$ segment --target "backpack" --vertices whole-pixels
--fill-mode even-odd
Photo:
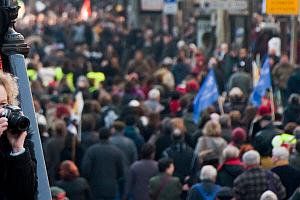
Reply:
[[[219,192],[220,188],[220,186],[218,185],[216,185],[211,193],[207,193],[204,189],[202,184],[197,184],[192,188],[195,188],[199,195],[199,196],[205,200],[215,200],[218,192]]]

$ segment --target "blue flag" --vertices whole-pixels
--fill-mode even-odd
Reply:
[[[253,90],[253,92],[251,98],[251,102],[255,107],[259,107],[261,104],[261,100],[262,98],[265,94],[267,89],[270,88],[271,88],[271,81],[270,68],[269,59],[267,58],[264,63],[262,68],[261,68],[259,81]]]
[[[218,100],[219,94],[217,85],[213,69],[211,69],[199,91],[193,102],[194,108],[194,115],[193,119],[196,124],[198,123],[200,118],[201,112],[214,103]]]

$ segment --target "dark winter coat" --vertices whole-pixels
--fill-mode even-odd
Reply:
[[[118,179],[124,176],[123,167],[123,159],[122,152],[118,148],[111,144],[107,141],[100,141],[100,143],[94,145],[89,148],[86,152],[83,159],[82,164],[82,174],[87,180],[90,185],[92,193],[96,200],[101,199],[114,199],[117,193],[118,187]]]
[[[24,146],[26,150],[23,154],[16,156],[11,156],[10,154],[12,150],[5,136],[0,137],[0,200],[15,200],[19,199],[26,200],[35,200],[37,192],[37,183],[36,166],[37,162],[35,156],[33,147],[33,143],[28,139],[25,140]]]
[[[134,163],[130,168],[125,188],[125,196],[127,197],[131,196],[133,200],[150,200],[149,193],[149,188],[148,186],[150,178],[158,174],[158,166],[156,161],[144,159]]]
[[[92,194],[89,186],[87,182],[84,178],[80,177],[78,177],[71,181],[62,181],[64,180],[59,181],[53,185],[60,187],[66,191],[66,196],[71,200],[93,200]]]
[[[217,180],[216,182],[217,184],[222,186],[233,187],[233,183],[236,178],[237,177],[244,172],[244,167],[240,161],[241,160],[235,159],[231,160],[226,161],[223,165],[221,165],[218,169]]]
[[[252,144],[256,150],[260,153],[261,156],[271,156],[272,154],[272,140],[278,133],[279,135],[279,131],[276,130],[272,124],[267,125],[267,126],[257,133],[252,142]]]
[[[294,71],[289,78],[287,82],[287,88],[288,96],[294,93],[296,93],[300,94],[300,86],[299,88],[300,82],[300,68],[295,69]]]
[[[271,170],[279,176],[281,181],[283,185],[286,189],[287,198],[289,198],[300,185],[300,172],[295,169],[289,165],[281,165],[283,166],[278,166],[271,169]]]
[[[179,178],[180,178],[181,183],[183,183],[185,178],[186,177],[192,175],[193,171],[195,171],[195,168],[197,168],[195,164],[197,162],[193,162],[194,154],[194,153],[193,149],[183,142],[178,142],[174,143],[163,152],[163,157],[173,158],[175,168],[174,175],[175,176]]]

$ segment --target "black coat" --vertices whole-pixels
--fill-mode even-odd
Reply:
[[[294,93],[296,93],[300,94],[300,90],[299,86],[300,82],[300,68],[295,69],[294,71],[291,75],[288,80],[287,85],[288,96]]]
[[[257,133],[252,142],[252,144],[256,150],[260,153],[261,156],[271,156],[272,154],[272,140],[275,136],[279,134],[279,131],[276,130],[272,124],[267,125],[267,126]]]
[[[237,177],[244,172],[244,170],[243,166],[239,165],[234,165],[224,164],[220,170],[219,170],[217,175],[217,179],[216,183],[221,186],[233,187],[233,183],[236,177]]]
[[[289,104],[286,108],[283,114],[284,115],[283,124],[285,125],[290,122],[294,122],[299,124],[300,122],[300,105],[295,105]]]
[[[279,176],[281,181],[283,185],[286,189],[287,198],[289,198],[300,185],[300,172],[295,169],[289,165],[285,165],[281,166],[278,166],[271,169],[271,170]]]
[[[91,191],[89,186],[87,182],[84,178],[80,177],[78,177],[71,181],[64,181],[62,180],[55,183],[54,185],[59,187],[65,190],[66,192],[66,196],[71,200],[91,200],[93,199]]]
[[[36,199],[37,183],[36,168],[36,164],[37,164],[33,148],[33,143],[28,139],[25,140],[24,146],[26,150],[23,154],[14,157],[10,155],[12,149],[11,148],[6,137],[3,135],[0,139],[0,200],[15,200],[19,199],[26,200],[32,200]]]
[[[184,183],[184,179],[188,176],[191,176],[196,169],[198,167],[194,164],[197,163],[193,160],[194,156],[194,152],[193,149],[183,142],[176,142],[166,149],[163,153],[163,157],[168,157],[173,159],[175,168],[174,175],[175,176],[179,178],[180,178],[181,183]]]
[[[107,141],[100,141],[100,143],[91,146],[86,152],[83,159],[82,164],[82,174],[87,180],[91,188],[92,193],[95,199],[113,199],[116,197],[118,188],[118,181],[124,174],[123,159],[123,155],[121,151],[116,147]]]

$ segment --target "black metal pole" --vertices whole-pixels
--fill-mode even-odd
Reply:
[[[30,127],[33,132],[31,139],[34,143],[34,148],[37,161],[38,190],[38,200],[48,200],[52,199],[51,196],[47,174],[44,159],[41,142],[34,109],[31,92],[29,81],[27,75],[24,56],[28,55],[29,48],[24,41],[24,37],[19,33],[14,30],[14,24],[18,14],[19,7],[9,0],[0,0],[0,9],[6,16],[8,27],[0,27],[0,30],[7,29],[3,40],[1,37],[2,45],[0,44],[4,64],[3,70],[11,73],[18,78],[19,94],[20,105],[25,115],[29,117],[31,122],[31,127]]]

